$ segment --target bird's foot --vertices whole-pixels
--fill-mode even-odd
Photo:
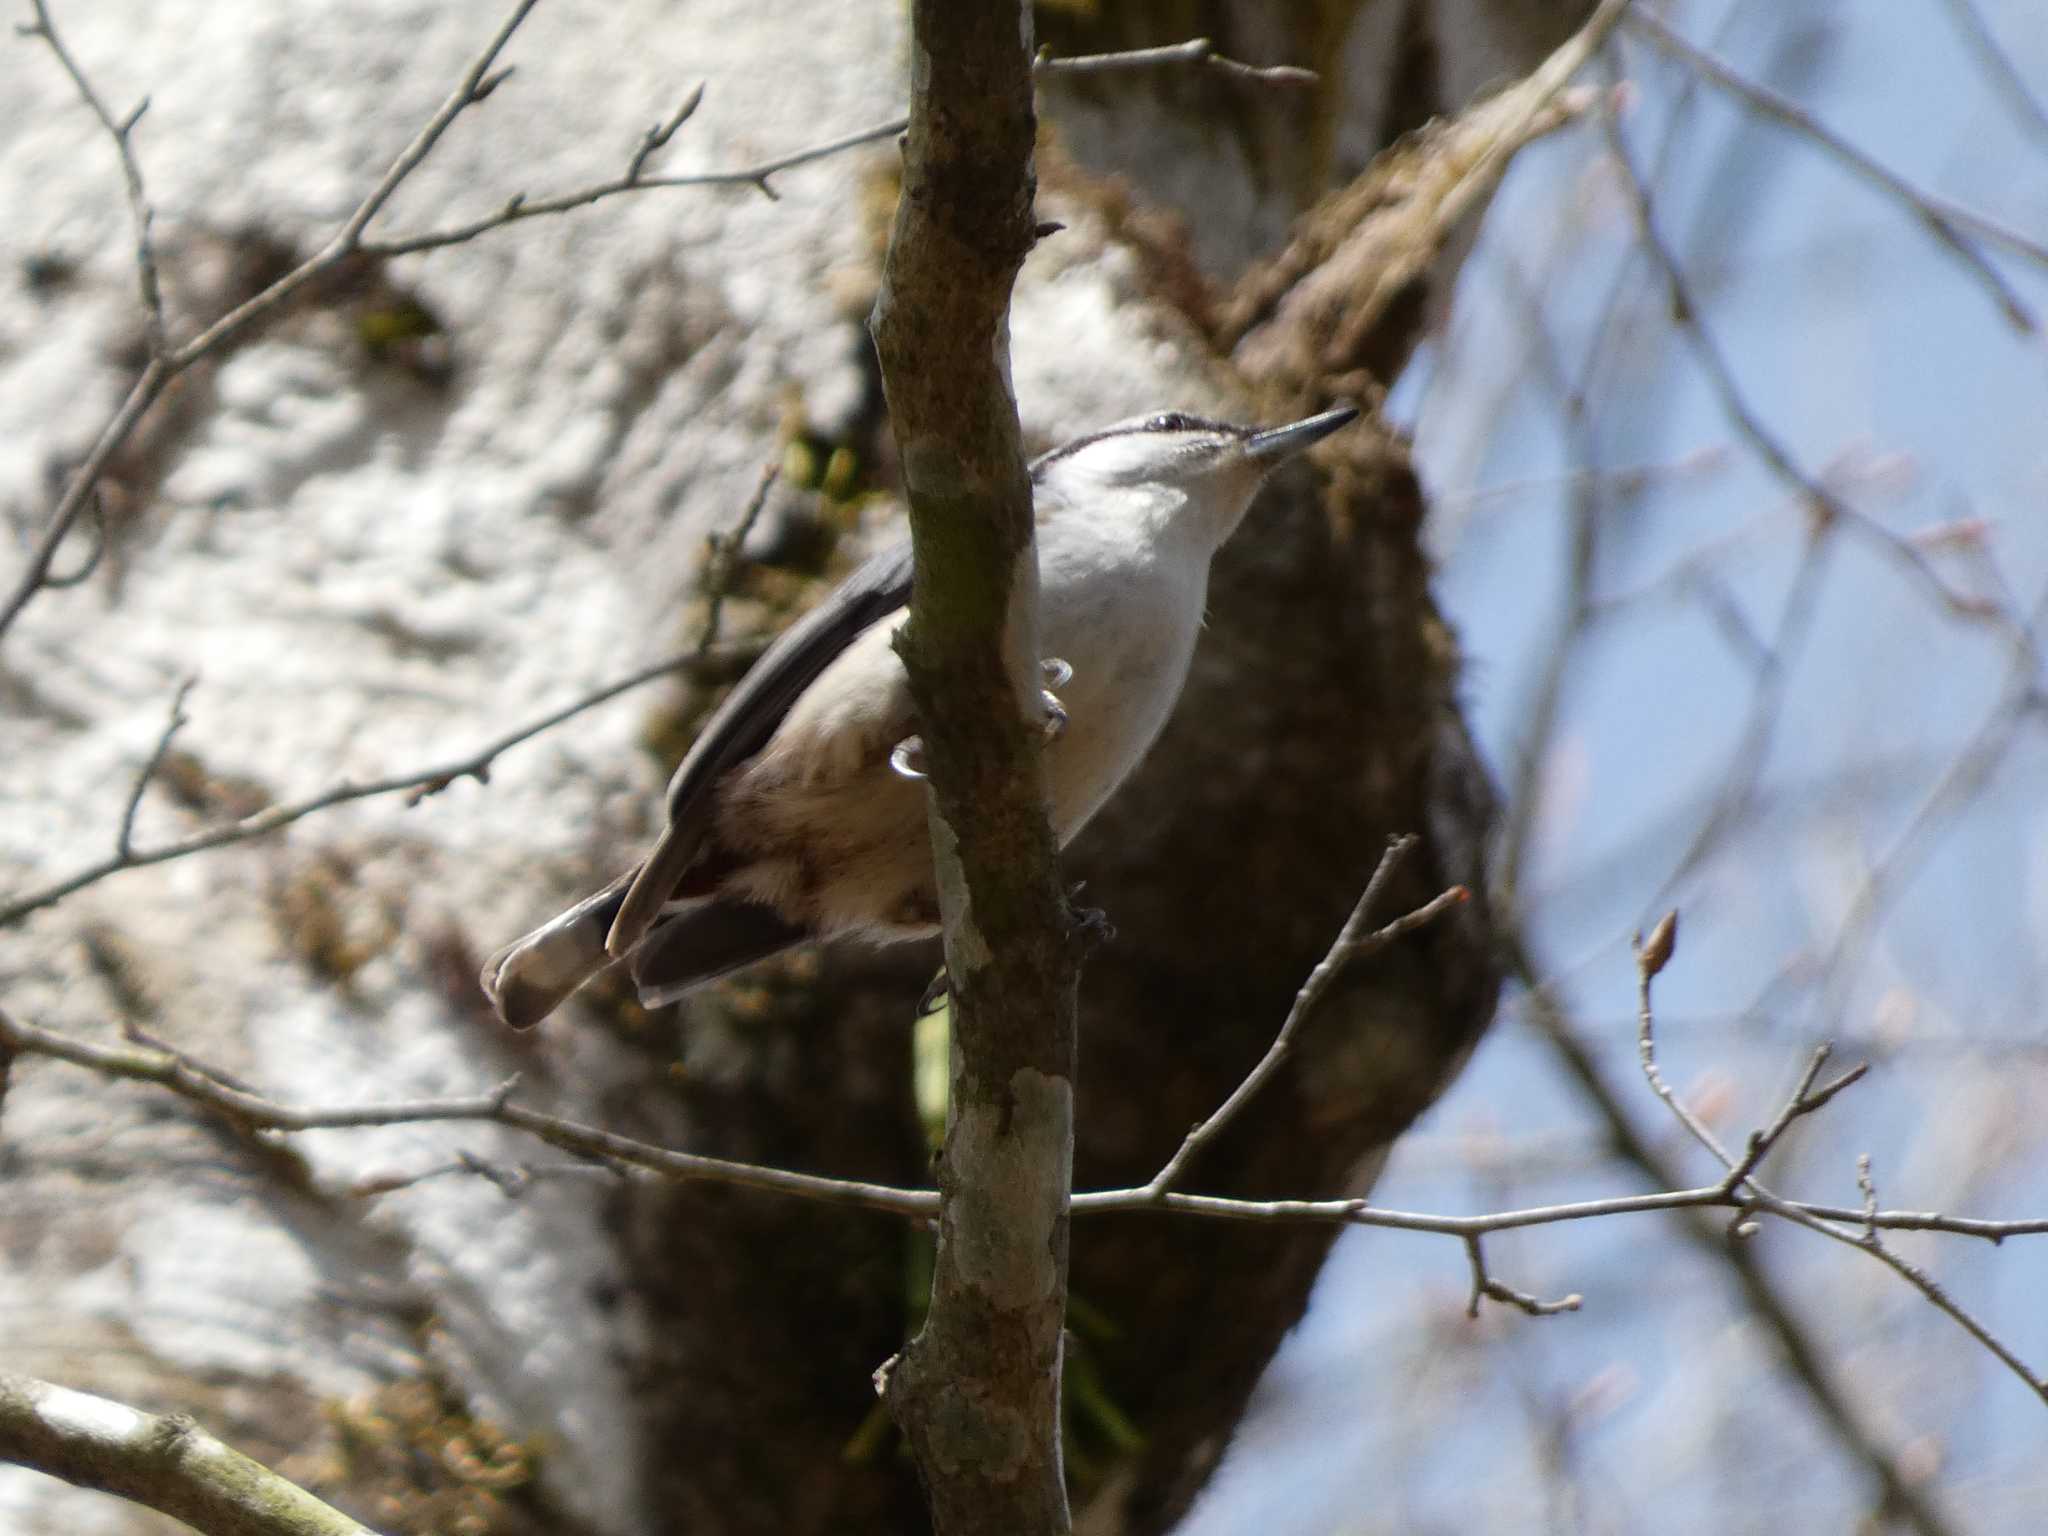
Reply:
[[[1079,899],[1086,887],[1086,882],[1078,882],[1069,890],[1068,899],[1072,921],[1070,936],[1089,950],[1113,941],[1117,933],[1105,910],[1080,904]]]

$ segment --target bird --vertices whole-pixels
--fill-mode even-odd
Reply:
[[[646,858],[616,880],[493,955],[481,973],[482,990],[507,1026],[531,1029],[609,964],[624,960],[644,1006],[665,1006],[697,986],[801,943],[849,935],[884,943],[930,937],[941,929],[915,710],[893,636],[907,616],[913,564],[907,539],[876,554],[774,642],[741,679],[689,748],[668,786],[668,826]],[[1238,528],[1270,470],[1358,418],[1356,407],[1342,405],[1275,428],[1246,427],[1174,410],[1124,420],[1056,446],[1029,464],[1039,576],[1039,631],[1049,686],[1043,763],[1052,829],[1065,847],[1136,767],[1163,729],[1184,685],[1205,615],[1211,558]]]

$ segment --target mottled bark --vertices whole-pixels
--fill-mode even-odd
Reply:
[[[1060,1390],[1071,1178],[1077,954],[1058,870],[1036,740],[1040,706],[1032,500],[1009,375],[1008,314],[1012,284],[1035,238],[1030,10],[1018,0],[920,0],[913,8],[911,107],[903,186],[872,324],[909,504],[917,567],[909,620],[899,638],[930,771],[931,819],[952,999],[951,1087],[945,1144],[935,1167],[943,1201],[927,1320],[883,1377],[883,1393],[912,1448],[937,1532],[1061,1536],[1070,1526],[1060,1441]]]
[[[107,1399],[73,1392],[10,1371],[0,1371],[0,1461],[17,1462],[84,1487],[110,1493],[177,1517],[205,1536],[376,1536],[372,1531],[218,1440],[185,1415],[157,1416]]]

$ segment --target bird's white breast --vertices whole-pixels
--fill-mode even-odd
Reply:
[[[1041,529],[1041,648],[1071,665],[1074,675],[1056,691],[1068,713],[1067,729],[1045,752],[1055,832],[1063,843],[1072,837],[1137,765],[1165,725],[1184,683],[1200,628],[1207,586],[1207,550],[1167,548],[1156,559],[1135,565],[1078,529]]]

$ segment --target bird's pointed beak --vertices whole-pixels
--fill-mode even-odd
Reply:
[[[1254,432],[1246,441],[1245,453],[1250,459],[1268,465],[1276,464],[1295,455],[1357,419],[1361,413],[1356,406],[1345,405],[1288,425]]]

